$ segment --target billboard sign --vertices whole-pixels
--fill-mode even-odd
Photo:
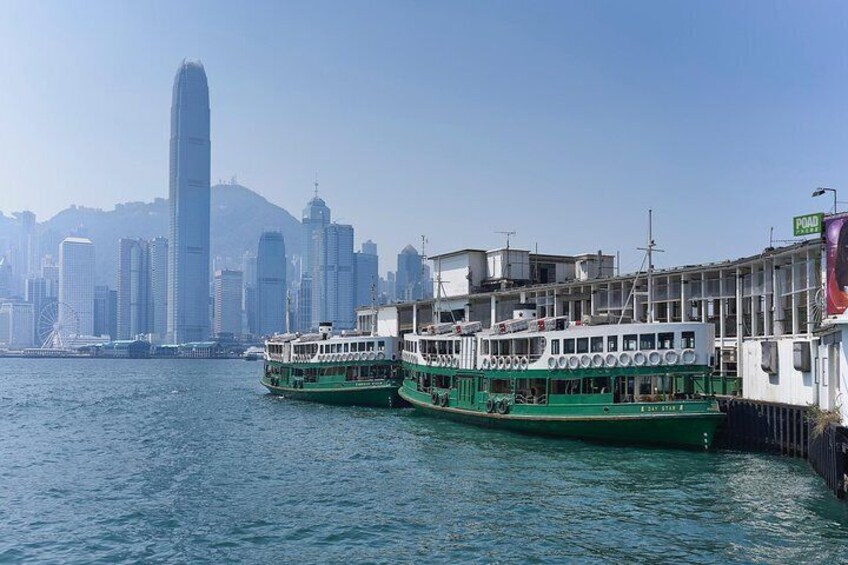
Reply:
[[[821,212],[794,217],[793,223],[794,231],[794,237],[810,235],[820,235],[822,231],[823,217]]]
[[[842,315],[848,307],[848,216],[827,218],[824,223],[826,246],[826,282],[827,316]]]

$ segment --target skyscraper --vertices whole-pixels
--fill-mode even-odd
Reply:
[[[102,285],[94,286],[94,335],[99,336],[108,336],[113,340],[118,338],[117,333],[117,291],[112,291],[108,286]],[[113,294],[115,298],[113,301]]]
[[[202,63],[184,61],[177,72],[173,87],[171,118],[169,201],[170,211],[170,228],[168,270],[168,317],[167,332],[172,344],[202,340],[209,336],[210,202],[210,119],[209,96],[206,74]]]
[[[149,241],[150,294],[151,308],[151,317],[149,328],[150,332],[158,335],[159,340],[164,339],[167,333],[167,300],[168,278],[168,240],[162,236]]]
[[[422,257],[412,245],[407,245],[397,257],[396,288],[396,300],[403,301],[419,300],[423,298],[423,282]]]
[[[94,246],[90,240],[85,238],[69,237],[63,240],[60,246],[59,275],[59,301],[62,306],[58,309],[60,325],[70,333],[75,333],[81,336],[92,336],[94,331],[93,323],[95,264]]]
[[[313,288],[313,314],[313,325],[316,320],[333,322],[339,329],[352,329],[355,325],[354,300],[355,285],[354,276],[354,256],[353,247],[354,231],[351,225],[337,224],[333,223],[325,227],[319,239],[317,276]]]
[[[229,270],[220,270],[215,272],[214,283],[214,308],[213,329],[216,336],[223,334],[232,334],[237,338],[241,333],[242,321],[241,316],[242,312],[241,307],[242,301],[243,271]]]
[[[256,316],[257,326],[256,333],[260,335],[268,335],[285,330],[286,304],[286,259],[284,239],[282,233],[274,231],[266,231],[260,237],[257,256],[256,303]]]
[[[150,298],[150,282],[149,247],[147,241],[140,239],[120,238],[119,243],[119,253],[117,282],[118,302],[117,322],[119,339],[134,339],[137,335],[151,332],[152,305]]]
[[[369,240],[363,243],[359,252],[355,253],[355,261],[354,265],[355,269],[355,307],[368,306],[375,302],[379,293],[378,257],[376,245]]]
[[[324,201],[318,197],[317,182],[315,182],[315,195],[309,202],[303,212],[302,223],[304,232],[303,239],[303,252],[301,280],[298,298],[298,328],[302,331],[317,327],[322,320],[320,314],[323,307],[320,303],[321,297],[318,291],[321,285],[318,280],[319,276],[318,267],[319,246],[325,228],[330,224],[331,216],[331,211]]]

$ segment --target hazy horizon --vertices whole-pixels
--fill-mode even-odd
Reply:
[[[830,208],[831,199],[809,197],[816,185],[846,187],[840,199],[848,199],[844,159],[848,48],[841,39],[848,28],[848,7],[835,3],[780,5],[718,3],[707,6],[662,1],[650,4],[526,2],[400,3],[251,3],[247,8],[214,2],[131,4],[91,2],[82,10],[72,4],[9,2],[2,7],[0,43],[6,56],[0,62],[0,153],[4,155],[3,213],[32,209],[41,222],[71,204],[111,210],[116,203],[167,198],[170,89],[177,68],[184,57],[203,61],[209,80],[212,114],[212,183],[232,178],[298,217],[312,193],[315,174],[335,220],[355,225],[356,241],[375,240],[385,261],[409,242],[420,248],[420,234],[428,235],[428,252],[503,245],[502,229],[518,232],[511,245],[552,253],[621,252],[623,272],[639,267],[648,207],[655,210],[656,240],[667,252],[656,259],[659,267],[753,255],[767,245],[770,225],[777,239],[790,239],[792,215]]]

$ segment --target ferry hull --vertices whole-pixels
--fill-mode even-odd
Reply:
[[[716,429],[725,416],[720,413],[676,414],[657,414],[633,416],[536,416],[489,413],[453,407],[441,407],[412,398],[401,389],[400,396],[421,413],[464,423],[528,434],[555,437],[563,437],[621,444],[638,444],[707,449],[712,445]]]
[[[282,386],[274,386],[264,378],[261,382],[272,394],[292,399],[335,405],[381,407],[390,408],[408,406],[407,402],[401,398],[398,392],[398,384],[390,383],[383,385],[364,387],[310,388],[293,388]]]

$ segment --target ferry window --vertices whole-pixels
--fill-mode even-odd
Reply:
[[[558,355],[560,352],[560,340],[556,339],[555,339],[551,341],[551,354],[554,355]]]
[[[512,381],[509,379],[490,379],[490,393],[501,394],[508,394],[512,393]]]
[[[591,337],[591,353],[597,353],[604,351],[603,341],[603,337]]]
[[[685,331],[687,332],[682,332],[681,337],[681,344],[683,348],[687,349],[691,349],[695,348],[695,332],[691,331]]]
[[[367,351],[373,351],[374,349],[374,343],[373,341],[369,341],[368,343],[367,341]]]
[[[565,339],[564,342],[563,352],[566,354],[571,354],[575,353],[575,339]]]
[[[348,353],[349,351],[349,345],[348,343],[344,343],[343,346],[343,351],[344,353]]]
[[[580,386],[581,382],[580,379],[560,380],[562,379],[554,379],[550,381],[551,390],[550,394],[566,395],[575,394],[580,394]]]
[[[577,338],[577,347],[576,351],[578,354],[583,353],[588,353],[589,347],[588,338]]]
[[[623,351],[635,351],[637,348],[637,334],[628,334],[623,336]]]
[[[483,340],[482,343],[483,354],[488,356],[489,352],[489,341],[487,340]]]
[[[609,377],[593,377],[584,380],[584,394],[606,394],[611,392]]]
[[[659,333],[657,337],[657,348],[662,350],[669,349],[674,349],[674,335],[671,331],[667,333]]]
[[[640,334],[640,344],[639,346],[640,350],[650,350],[655,349],[656,338],[656,334]]]
[[[618,349],[618,336],[608,336],[607,341],[607,352],[616,352]]]
[[[379,341],[378,342],[378,351],[384,351],[385,349],[385,341],[381,340]]]

